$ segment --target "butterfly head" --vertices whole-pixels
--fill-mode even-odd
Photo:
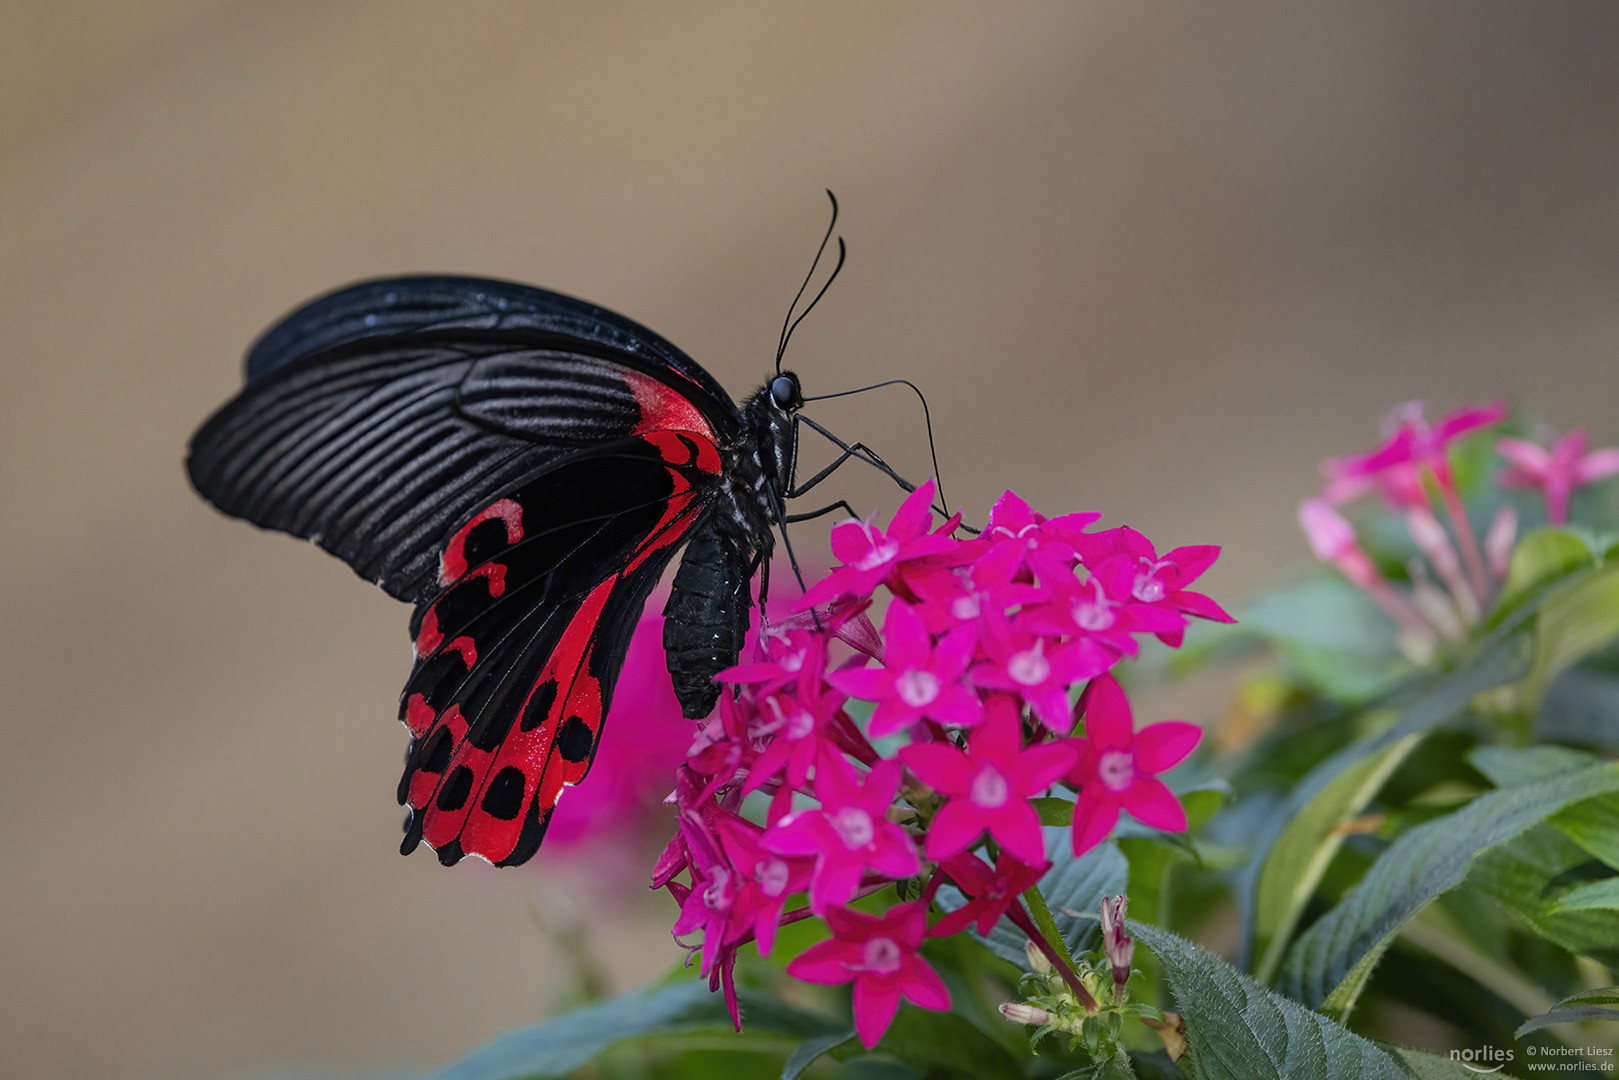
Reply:
[[[776,409],[787,414],[795,413],[805,404],[798,377],[789,371],[778,374],[769,384],[769,400]]]

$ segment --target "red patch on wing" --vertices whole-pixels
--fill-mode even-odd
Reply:
[[[505,524],[506,542],[509,547],[521,540],[524,533],[521,505],[512,499],[504,498],[493,503],[474,516],[451,537],[441,557],[439,581],[441,585],[448,585],[462,577],[467,571],[465,547],[469,534],[473,529],[487,521],[498,519]]]
[[[716,439],[712,426],[693,402],[678,391],[657,379],[636,371],[626,371],[624,377],[641,412],[641,418],[630,434],[643,435],[659,431],[675,431],[686,432],[710,443]]]

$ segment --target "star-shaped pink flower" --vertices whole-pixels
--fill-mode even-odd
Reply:
[[[877,703],[868,725],[872,737],[883,738],[906,729],[924,718],[948,725],[971,726],[981,719],[981,705],[977,694],[962,682],[976,644],[974,631],[965,627],[950,631],[935,646],[918,612],[910,605],[896,598],[890,605],[884,621],[885,649],[882,668],[839,670],[827,675],[832,685],[846,694]]]
[[[1006,850],[1026,864],[1044,861],[1044,845],[1039,816],[1028,800],[1046,791],[1076,764],[1079,748],[1071,742],[1022,746],[1022,725],[1017,705],[999,696],[981,725],[970,734],[964,752],[946,743],[917,743],[901,749],[900,758],[918,778],[947,797],[926,831],[925,853],[929,859],[941,860],[970,848],[986,830]]]
[[[1101,569],[1106,560],[1121,554],[1130,557],[1132,570],[1129,594],[1135,601],[1170,611],[1231,624],[1236,620],[1206,595],[1188,590],[1189,586],[1212,566],[1221,552],[1217,545],[1195,545],[1176,548],[1160,557],[1152,543],[1140,533],[1126,526],[1081,538],[1082,558],[1087,566]],[[1183,630],[1158,632],[1159,638],[1172,647],[1180,646]]]
[[[852,999],[856,1030],[862,1044],[869,1049],[877,1044],[892,1022],[902,996],[927,1010],[942,1011],[950,1009],[950,995],[940,976],[917,954],[926,932],[927,904],[921,900],[897,905],[881,916],[840,907],[828,910],[825,917],[834,937],[812,946],[786,966],[788,974],[805,982],[833,985],[854,982]]]
[[[1067,779],[1080,790],[1073,817],[1073,850],[1077,856],[1097,845],[1113,830],[1122,809],[1150,827],[1173,832],[1186,831],[1187,821],[1183,807],[1167,786],[1155,777],[1179,764],[1196,748],[1203,730],[1190,723],[1175,721],[1156,723],[1135,732],[1128,699],[1115,679],[1105,675],[1092,682],[1081,704],[1086,728],[1079,761]]]
[[[1483,407],[1464,407],[1429,425],[1424,417],[1421,402],[1409,402],[1396,407],[1386,421],[1387,437],[1379,447],[1367,453],[1327,460],[1322,466],[1330,481],[1322,495],[1329,502],[1337,505],[1372,489],[1380,491],[1396,507],[1428,506],[1428,497],[1422,486],[1422,469],[1429,469],[1442,488],[1455,487],[1446,455],[1449,444],[1464,435],[1506,418],[1506,403],[1499,401]]]
[[[1085,638],[1059,643],[1018,630],[999,612],[987,612],[982,623],[985,632],[981,642],[989,658],[971,669],[970,680],[980,687],[1016,692],[1048,729],[1065,734],[1072,728],[1073,718],[1068,696],[1070,687],[1109,669],[1118,657],[1093,640]]]
[[[730,942],[742,942],[750,932],[756,937],[760,954],[769,956],[787,898],[807,888],[813,866],[809,859],[786,857],[764,848],[760,842],[761,830],[743,819],[729,815],[716,823],[719,841],[732,869],[732,909],[727,932]]]
[[[1042,567],[1055,584],[1045,602],[1031,608],[1021,621],[1024,626],[1042,635],[1090,637],[1120,656],[1133,656],[1139,651],[1136,634],[1172,635],[1184,629],[1186,617],[1168,605],[1145,602],[1134,596],[1139,574],[1137,561],[1127,554],[1121,553],[1104,558],[1082,581],[1071,573],[1060,576],[1050,575],[1051,567]]]
[[[929,480],[916,489],[902,504],[885,531],[870,521],[846,521],[834,526],[829,537],[832,551],[842,564],[807,591],[796,607],[803,610],[849,595],[866,597],[881,583],[899,584],[899,571],[905,563],[946,555],[959,546],[947,532],[955,526],[950,522],[939,532],[931,532],[934,482]]]
[[[979,539],[990,546],[975,562],[974,578],[984,583],[1003,584],[1028,576],[1030,554],[1044,552],[1048,560],[1071,563],[1075,557],[1074,539],[1102,516],[1096,513],[1074,513],[1050,519],[1032,510],[1026,502],[1013,492],[1007,490],[991,508],[986,528]]]
[[[1003,849],[993,869],[974,853],[963,852],[946,859],[940,864],[943,871],[969,899],[967,904],[942,918],[929,930],[930,936],[948,936],[973,923],[979,935],[987,935],[998,921],[1018,902],[1021,895],[1036,884],[1052,865],[1043,857],[1034,864],[1024,863]]]
[[[856,770],[840,753],[823,746],[816,766],[815,793],[822,805],[789,813],[766,831],[761,842],[766,849],[785,855],[813,856],[815,860],[809,892],[811,907],[820,916],[829,905],[846,903],[853,898],[867,869],[887,878],[900,879],[919,874],[921,861],[908,832],[885,817],[901,783],[902,769],[897,759],[879,761],[861,782]]]
[[[1619,448],[1604,448],[1587,452],[1588,436],[1584,429],[1576,429],[1547,448],[1528,440],[1506,437],[1497,440],[1497,450],[1510,465],[1500,476],[1498,482],[1502,487],[1539,489],[1544,494],[1549,522],[1554,525],[1567,523],[1570,498],[1578,488],[1619,473]]]

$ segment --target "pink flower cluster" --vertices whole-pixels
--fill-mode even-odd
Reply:
[[[981,534],[961,539],[959,514],[935,526],[930,482],[907,498],[886,529],[870,521],[844,521],[830,535],[840,565],[808,589],[795,614],[766,628],[754,657],[720,675],[727,688],[716,714],[703,725],[677,776],[678,831],[654,869],[653,887],[666,887],[681,904],[676,939],[701,932],[701,968],[740,1023],[732,975],[739,947],[753,940],[768,955],[781,925],[806,918],[823,919],[833,936],[788,963],[787,974],[814,983],[852,983],[857,1035],[868,1048],[882,1038],[903,996],[925,1009],[949,1008],[949,991],[918,951],[925,939],[1011,919],[1069,978],[1079,1000],[1096,1005],[1019,900],[1049,868],[1035,799],[1059,784],[1076,793],[1071,841],[1076,855],[1102,842],[1124,811],[1160,830],[1185,830],[1185,810],[1158,776],[1189,756],[1202,734],[1196,726],[1172,721],[1135,730],[1128,701],[1110,671],[1150,636],[1177,647],[1191,618],[1232,621],[1219,605],[1191,587],[1219,555],[1215,546],[1181,547],[1164,553],[1128,527],[1091,532],[1097,514],[1042,517],[1010,491],[997,501]],[[876,916],[851,904],[908,880],[919,897]],[[967,897],[966,905],[929,923],[935,892],[948,880]],[[889,596],[880,634],[867,614],[880,590]],[[743,798],[760,794],[762,825],[742,816]],[[849,708],[856,698],[872,705],[863,727]]]
[[[1480,619],[1505,576],[1518,532],[1517,513],[1508,505],[1499,510],[1480,543],[1475,535],[1450,462],[1450,448],[1459,438],[1506,420],[1507,406],[1499,401],[1483,407],[1465,407],[1429,425],[1419,402],[1396,406],[1387,420],[1385,442],[1367,453],[1328,460],[1322,466],[1329,480],[1320,495],[1301,504],[1299,519],[1318,558],[1334,565],[1384,607],[1400,628],[1402,646],[1411,659],[1425,663],[1443,642],[1461,639]],[[1546,447],[1525,439],[1501,437],[1495,447],[1508,466],[1496,477],[1499,487],[1539,490],[1544,497],[1549,524],[1566,524],[1573,491],[1619,472],[1619,448],[1588,451],[1586,431],[1577,429]],[[1420,555],[1408,564],[1409,586],[1397,589],[1376,566],[1337,507],[1370,491],[1382,495],[1389,508],[1401,516]],[[1448,530],[1439,518],[1441,508],[1450,526]]]

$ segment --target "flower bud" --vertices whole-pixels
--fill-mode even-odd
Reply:
[[[1124,921],[1127,904],[1127,896],[1119,895],[1111,898],[1104,897],[1101,902],[1101,922],[1103,949],[1107,960],[1111,966],[1116,1000],[1123,1000],[1133,958],[1133,939],[1124,932]]]
[[[1007,1002],[999,1005],[999,1010],[1004,1017],[1010,1021],[1017,1023],[1037,1026],[1046,1024],[1050,1019],[1050,1014],[1044,1010],[1021,1002]]]
[[[1032,940],[1025,943],[1025,950],[1029,971],[1039,975],[1048,975],[1053,969],[1051,963],[1045,954],[1037,946]]]

